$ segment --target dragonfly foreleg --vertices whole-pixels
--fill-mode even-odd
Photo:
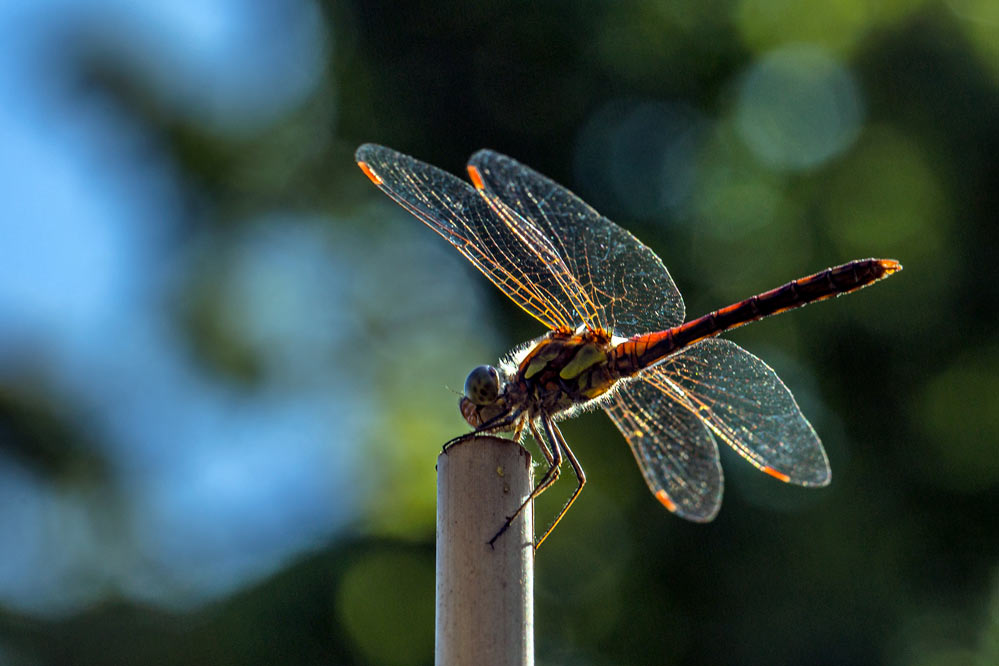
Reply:
[[[518,409],[505,414],[501,414],[494,418],[478,426],[472,431],[459,436],[445,442],[442,448],[442,452],[446,454],[449,448],[456,444],[478,436],[485,435],[506,430],[517,422],[523,412],[523,409]],[[518,436],[522,429],[522,426],[518,426],[516,430]]]

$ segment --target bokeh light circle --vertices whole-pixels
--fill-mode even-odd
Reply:
[[[863,119],[863,104],[860,91],[851,73],[838,62],[818,48],[805,45],[794,45],[773,51],[753,65],[745,74],[739,89],[736,110],[736,123],[741,137],[757,158],[773,168],[792,170],[807,170],[815,167],[846,150],[858,135]]]

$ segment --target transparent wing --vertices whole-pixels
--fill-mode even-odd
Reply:
[[[679,292],[660,258],[631,234],[597,212],[573,193],[544,176],[506,156],[487,150],[474,154],[468,165],[477,169],[486,188],[522,217],[532,221],[549,239],[593,304],[600,325],[624,336],[663,330],[681,324],[684,319],[684,305]]]
[[[726,442],[756,467],[780,480],[806,486],[820,486],[829,484],[831,473],[827,457],[815,432],[800,410],[791,393],[772,369],[761,360],[732,342],[715,338],[702,341],[680,351],[655,368],[657,372],[640,376],[661,388],[682,391],[684,400],[695,407],[698,415],[717,437]]]
[[[596,316],[594,308],[587,305],[587,296],[545,234],[529,221],[507,207],[494,196],[479,192],[467,183],[444,171],[388,148],[366,143],[357,150],[355,157],[362,169],[381,190],[447,240],[511,299],[549,328],[573,329]]]
[[[651,383],[641,378],[619,388],[604,408],[628,442],[650,490],[667,509],[689,520],[707,522],[714,518],[721,504],[723,479],[716,442],[710,431],[689,406],[685,406],[683,397],[665,382]],[[659,368],[653,368],[646,375],[655,375]]]

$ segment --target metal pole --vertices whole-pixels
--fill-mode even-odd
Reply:
[[[533,507],[529,506],[491,548],[487,542],[530,493],[533,483],[530,454],[515,441],[493,437],[477,437],[453,446],[438,457],[436,576],[436,635],[435,662],[437,666],[465,665],[534,665],[533,621]]]

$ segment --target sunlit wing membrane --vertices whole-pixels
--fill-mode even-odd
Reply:
[[[376,186],[448,241],[513,301],[549,328],[573,329],[584,322],[573,306],[582,293],[577,284],[575,293],[566,294],[564,290],[565,278],[570,273],[551,248],[533,246],[529,221],[516,219],[518,234],[508,225],[509,220],[497,215],[488,199],[480,195],[471,185],[440,169],[390,149],[372,144],[363,144],[354,155],[361,169]],[[533,230],[535,236],[541,236],[540,231]],[[561,284],[556,275],[562,276]]]
[[[586,324],[590,329],[604,327],[595,306],[565,263],[550,239],[533,223],[509,207],[485,186],[480,173],[475,166],[469,165],[468,170],[473,183],[479,193],[489,204],[494,213],[503,220],[512,233],[547,267],[560,290],[567,296],[575,311],[580,322]]]
[[[619,335],[627,336],[670,328],[684,322],[684,305],[679,292],[659,257],[630,233],[600,214],[570,191],[544,176],[510,158],[488,150],[482,150],[473,155],[468,165],[476,169],[485,187],[522,218],[530,220],[548,239],[580,285],[601,324]]]
[[[691,409],[683,406],[682,397],[663,382],[653,384],[640,379],[621,386],[604,408],[628,442],[650,490],[667,509],[688,520],[706,522],[714,518],[721,506],[723,479],[716,442],[710,431]]]
[[[827,457],[815,432],[802,413],[790,392],[773,370],[758,358],[730,341],[714,338],[699,342],[680,351],[642,377],[665,390],[681,389],[685,400],[697,410],[697,414],[714,433],[759,469],[783,481],[806,486],[821,486],[829,483],[831,473]]]

